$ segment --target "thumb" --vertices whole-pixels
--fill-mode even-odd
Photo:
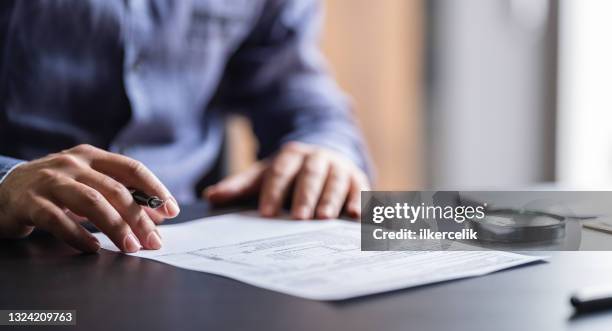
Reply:
[[[226,178],[214,185],[207,188],[203,193],[204,197],[214,204],[226,203],[236,199],[243,198],[256,193],[262,181],[263,173],[265,168],[262,163],[258,162],[253,165],[244,171]]]

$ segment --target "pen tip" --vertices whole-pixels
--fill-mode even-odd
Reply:
[[[155,209],[163,205],[164,203],[164,201],[156,197],[152,197],[149,201],[148,204],[150,208]]]

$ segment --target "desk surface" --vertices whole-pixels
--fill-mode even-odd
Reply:
[[[610,330],[612,326],[612,311],[571,319],[572,310],[568,300],[571,292],[578,287],[612,282],[612,252],[571,252],[553,253],[550,262],[505,271],[482,277],[449,282],[334,303],[310,301],[261,289],[222,277],[193,271],[183,270],[156,262],[104,251],[93,255],[81,255],[46,234],[39,233],[28,239],[13,241],[0,241],[0,309],[77,309],[77,328],[85,330],[173,330],[226,330],[408,330]],[[183,209],[180,221],[211,214],[203,204]]]

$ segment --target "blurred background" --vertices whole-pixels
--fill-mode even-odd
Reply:
[[[514,188],[555,183],[565,186],[591,188],[609,187],[612,182],[612,47],[608,32],[612,31],[612,0],[385,0],[374,2],[367,0],[324,0],[326,19],[321,42],[331,70],[343,88],[352,98],[356,115],[366,137],[377,171],[376,189],[387,190],[434,188]],[[243,119],[235,118],[230,123],[230,143],[232,171],[236,171],[251,163],[256,146]]]

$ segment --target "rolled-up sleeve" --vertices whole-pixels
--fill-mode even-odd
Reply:
[[[249,36],[230,59],[219,92],[219,98],[242,112],[251,120],[254,132],[259,141],[259,157],[263,158],[275,152],[283,144],[290,141],[298,141],[323,146],[341,153],[352,160],[372,177],[372,169],[362,137],[353,117],[349,101],[326,70],[326,65],[318,46],[318,37],[322,19],[322,13],[319,1],[313,0],[295,1],[268,1],[257,23]]]

